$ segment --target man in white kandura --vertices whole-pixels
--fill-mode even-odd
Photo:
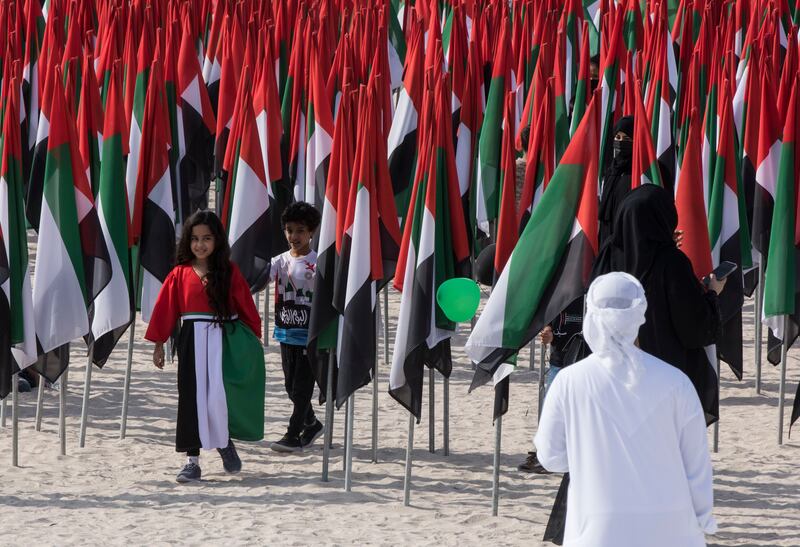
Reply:
[[[704,415],[695,388],[683,372],[644,352],[635,345],[639,327],[645,322],[646,298],[641,284],[630,274],[615,272],[596,278],[588,292],[583,334],[594,354],[561,372],[553,382],[545,402],[535,442],[540,463],[551,472],[570,472],[564,546],[643,546],[688,547],[705,545],[704,533],[714,534],[712,468],[708,449]]]

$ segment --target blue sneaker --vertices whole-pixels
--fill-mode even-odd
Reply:
[[[195,463],[187,463],[181,470],[178,474],[176,478],[178,483],[183,483],[196,482],[201,480],[201,469],[199,465]]]
[[[233,474],[240,472],[242,467],[242,463],[240,458],[232,441],[230,439],[227,448],[218,448],[217,450],[221,456],[226,473]]]

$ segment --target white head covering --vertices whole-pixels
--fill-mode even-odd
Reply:
[[[596,278],[590,287],[586,298],[587,308],[583,324],[583,332],[585,340],[602,365],[613,375],[623,377],[625,387],[631,389],[636,386],[643,372],[643,365],[639,349],[634,346],[640,326],[644,324],[647,304],[643,288],[637,279],[629,274],[621,272],[613,272]]]

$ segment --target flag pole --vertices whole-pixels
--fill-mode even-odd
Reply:
[[[545,377],[546,373],[545,368],[545,344],[540,342],[540,361],[538,385],[538,401],[537,424],[540,420],[544,403],[545,385]]]
[[[264,289],[264,347],[267,348],[269,347],[269,282]]]
[[[0,427],[5,428],[7,423],[6,419],[7,403],[7,397],[2,400],[2,402],[0,405]]]
[[[389,299],[388,284],[384,286],[383,293],[384,312],[383,319],[384,327],[383,331],[384,341],[384,363],[388,366],[390,365],[389,354]]]
[[[778,409],[779,413],[778,426],[778,445],[783,445],[783,426],[785,389],[786,377],[786,365],[788,349],[788,335],[787,331],[788,323],[788,315],[783,315],[783,336],[781,352],[781,366],[779,390],[779,400]]]
[[[435,370],[432,366],[429,370],[429,453],[435,453]]]
[[[499,476],[502,427],[502,415],[495,420],[495,439],[493,463],[493,478],[492,501],[492,516],[498,516],[499,496]]]
[[[443,448],[444,456],[449,456],[449,423],[450,419],[449,408],[449,377],[444,377],[443,382]]]
[[[62,456],[66,455],[66,400],[68,376],[68,369],[65,369],[61,377],[59,393],[59,426],[60,448],[60,453]]]
[[[334,363],[335,348],[330,348],[328,357],[326,391],[325,420],[322,473],[322,482],[329,482],[329,462],[333,431],[333,385]]]
[[[410,505],[410,495],[411,479],[412,459],[414,432],[414,415],[409,412],[409,424],[407,446],[407,452],[405,466],[404,489],[404,500],[403,505],[407,507]]]
[[[763,302],[763,287],[764,283],[763,256],[759,262],[758,271],[758,283],[756,289],[756,294],[754,315],[755,327],[755,367],[756,371],[755,382],[755,389],[757,394],[761,394],[762,358],[762,329],[761,318]]]
[[[17,376],[12,376],[12,467],[19,467],[18,462],[18,453],[19,449],[18,445],[19,437],[19,429],[18,416],[19,412],[18,403],[18,373]],[[3,399],[4,403],[7,399]]]
[[[347,404],[347,412],[348,418],[346,435],[345,466],[345,491],[350,492],[352,488],[352,457],[353,439],[354,417],[354,406],[355,396],[353,393],[349,398]]]
[[[38,379],[37,402],[35,416],[35,429],[37,432],[42,430],[41,429],[43,402],[44,391],[46,379],[40,375]]]
[[[713,426],[713,452],[718,454],[719,448],[719,416]],[[720,361],[719,355],[717,355],[716,364],[716,369],[718,392],[718,401],[721,390]]]
[[[93,349],[95,348],[91,348],[88,357],[85,378],[80,427],[79,444],[79,448],[84,448],[88,416],[88,410],[90,394],[92,373]]]
[[[377,341],[380,330],[380,307],[378,303],[374,316],[375,339],[376,343],[375,348],[372,376],[372,420],[371,424],[372,430],[372,463],[378,463],[378,396],[378,346]]]
[[[136,314],[136,307],[134,303],[133,315],[132,321],[130,325],[128,346],[127,351],[127,357],[126,370],[124,379],[122,409],[120,428],[120,439],[124,439],[126,435],[126,430],[128,410],[132,364],[133,350],[135,338]],[[134,261],[134,302],[136,302],[138,298],[140,278],[140,263],[139,254],[137,251]]]
[[[350,420],[349,417],[349,412],[347,411],[347,407],[348,403],[346,401],[345,405],[344,420],[343,419],[344,430],[343,435],[344,445],[342,463],[342,471],[344,474],[347,470],[347,438]]]

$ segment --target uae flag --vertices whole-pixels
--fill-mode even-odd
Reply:
[[[221,76],[219,82],[219,99],[217,104],[214,155],[213,175],[217,181],[217,188],[220,196],[224,195],[226,180],[228,175],[225,171],[225,156],[232,127],[231,123],[234,111],[237,92],[237,86],[242,68],[237,62],[241,62],[243,55],[240,51],[241,43],[234,44],[231,40],[221,44],[223,50]],[[217,213],[222,211],[222,203],[216,203]],[[238,28],[235,17],[232,24],[234,29]]]
[[[142,189],[138,187],[139,178],[141,149],[143,145],[142,132],[146,98],[148,93],[148,84],[153,56],[153,47],[149,29],[142,29],[137,58],[135,83],[134,90],[126,89],[125,105],[128,122],[129,138],[128,154],[126,166],[126,183],[128,198],[128,209],[132,225],[132,238],[137,242],[141,236],[141,199]],[[134,68],[129,66],[128,70]]]
[[[39,66],[40,48],[44,35],[45,22],[42,16],[41,7],[38,2],[31,2],[26,5],[25,49],[23,57],[22,98],[25,110],[25,117],[27,125],[22,144],[23,176],[27,181],[30,174],[31,160],[38,130],[42,83],[39,77]]]
[[[660,172],[657,176],[661,179],[661,185],[672,192],[675,180],[676,162],[675,150],[671,125],[673,117],[671,106],[673,102],[671,91],[667,61],[668,54],[666,48],[658,47],[656,51],[657,57],[654,64],[654,75],[648,84],[647,109],[647,117],[651,125],[650,129],[652,137],[652,141],[657,160],[656,170]],[[641,90],[641,84],[636,87]],[[651,179],[652,183],[657,183]]]
[[[240,84],[233,124],[235,128],[231,135],[234,139],[228,144],[232,151],[231,173],[225,191],[222,221],[227,231],[231,252],[231,260],[238,265],[252,292],[262,291],[269,281],[272,250],[270,231],[270,218],[275,212],[275,201],[267,182],[252,103],[252,87],[249,67],[245,67]]]
[[[335,124],[332,150],[319,233],[316,273],[314,279],[314,297],[311,307],[308,334],[308,353],[321,395],[325,394],[327,385],[327,364],[328,351],[336,348],[339,314],[333,303],[336,271],[342,237],[340,226],[343,226],[347,205],[348,191],[353,169],[354,149],[356,92],[352,91],[352,71],[347,69],[342,91],[342,96]]]
[[[327,94],[318,48],[312,46],[311,67],[309,78],[309,95],[307,125],[305,188],[306,201],[321,211],[323,207],[323,202],[332,146],[332,138],[334,131],[334,126],[331,108],[331,102]]]
[[[19,86],[17,77],[4,82],[6,90],[2,94],[5,110],[0,143],[0,323],[7,326],[0,330],[0,398],[5,398],[11,390],[12,375],[18,370],[23,369],[35,362],[37,357],[31,283],[28,256],[26,222],[23,203],[22,150],[19,131]]]
[[[709,238],[707,213],[703,193],[700,116],[695,108],[688,118],[689,127],[683,159],[676,182],[675,203],[678,214],[678,222],[677,229],[685,233],[681,249],[691,261],[695,277],[701,279],[712,271],[711,250]]]
[[[640,91],[642,82],[631,80],[626,84],[634,88],[634,127],[631,180],[631,187],[635,188],[645,184],[654,184],[662,187],[661,173],[652,138],[650,133],[649,118],[645,110]]]
[[[99,178],[96,199],[100,227],[109,252],[110,281],[98,295],[94,302],[90,333],[87,341],[92,353],[93,362],[98,366],[102,367],[133,318],[131,271],[129,243],[127,200],[125,180],[124,156],[127,151],[127,133],[121,89],[122,66],[118,61],[112,69],[107,93]]]
[[[50,129],[44,176],[43,194],[33,288],[33,300],[36,331],[41,353],[47,353],[89,333],[89,307],[111,279],[110,260],[92,195],[78,152],[74,112],[68,110],[60,68],[56,69],[52,78],[52,93]],[[55,381],[63,370],[43,370],[36,367],[49,381]]]
[[[393,272],[396,266],[400,240],[397,216],[386,163],[385,138],[380,127],[380,111],[377,81],[373,74],[358,113],[361,122],[357,138],[355,170],[350,189],[334,292],[334,303],[341,316],[339,324],[337,348],[338,372],[336,403],[338,408],[359,388],[369,383],[376,356],[376,336],[374,318],[376,292]]]
[[[509,91],[516,89],[512,67],[513,58],[511,44],[508,16],[504,15],[496,44],[494,60],[492,66],[491,81],[478,143],[478,156],[476,166],[476,191],[475,195],[476,221],[478,230],[487,237],[490,236],[489,222],[497,219],[501,194],[500,181],[501,138],[505,100]]]
[[[735,263],[740,268],[727,279],[725,289],[720,295],[719,302],[723,325],[722,336],[717,339],[717,348],[720,359],[727,362],[738,379],[742,379],[742,334],[743,272],[751,267],[750,242],[744,206],[744,196],[737,159],[735,154],[733,114],[728,83],[724,81],[720,105],[722,110],[719,125],[719,139],[709,205],[709,231],[713,266],[717,267],[723,260]]]
[[[601,98],[598,91],[594,97],[537,207],[531,216],[466,344],[466,353],[477,366],[471,389],[490,381],[499,367],[531,340],[551,320],[583,293],[588,283],[592,263],[597,253],[598,212],[597,179]]]
[[[432,148],[425,154],[425,165],[420,165],[412,192],[411,201],[406,221],[394,285],[402,294],[390,378],[389,394],[419,420],[421,413],[424,370],[425,365],[438,369],[445,377],[449,376],[452,368],[450,339],[457,325],[448,319],[437,305],[436,294],[438,287],[448,279],[462,275],[467,272],[469,252],[455,162],[451,124],[452,119],[448,107],[447,82],[440,72],[434,87],[426,94],[429,102],[425,118],[427,129],[425,139]]]
[[[400,215],[405,215],[408,209],[413,181],[417,163],[418,119],[422,101],[423,77],[423,51],[422,34],[418,23],[413,23],[406,63],[403,84],[400,89],[395,112],[388,138],[388,157],[389,171],[395,197],[396,208]]]
[[[797,235],[797,217],[798,173],[800,173],[800,154],[797,148],[799,114],[798,103],[798,87],[796,77],[788,104],[787,116],[783,132],[783,141],[777,179],[768,258],[765,276],[763,314],[763,322],[770,327],[778,340],[787,339],[788,347],[792,346],[798,335],[800,322],[800,303],[797,280],[798,264],[800,257],[800,242]],[[800,417],[800,385],[794,402],[790,426]],[[770,348],[768,359],[774,364],[780,363],[780,345]],[[783,328],[786,315],[786,332]]]
[[[140,257],[142,269],[141,308],[143,321],[148,322],[162,283],[173,267],[176,237],[174,221],[175,217],[170,176],[168,147],[170,141],[166,100],[160,59],[156,58],[152,64],[142,126],[142,143],[136,188],[136,203],[133,216],[135,233],[141,233],[140,246]]]
[[[178,126],[178,172],[181,183],[179,198],[184,205],[181,210],[186,215],[207,207],[208,190],[213,166],[212,161],[215,127],[215,119],[208,93],[203,81],[188,18],[184,17],[182,34],[177,66],[177,83],[176,118]]]
[[[33,115],[37,120],[35,139],[32,147],[30,173],[26,190],[26,216],[29,223],[35,230],[39,231],[40,216],[43,197],[44,173],[47,156],[50,127],[50,108],[52,101],[52,92],[51,92],[55,63],[51,63],[42,81],[41,110]]]
[[[533,211],[538,204],[552,176],[555,166],[555,151],[552,116],[553,110],[553,93],[551,85],[547,85],[535,122],[531,127],[526,158],[524,181],[518,211],[518,233],[522,233]]]
[[[769,70],[765,70],[762,75],[760,104],[757,133],[758,137],[754,179],[755,179],[753,207],[752,244],[760,259],[766,263],[770,240],[770,234],[781,149],[781,131],[780,120],[776,104],[776,93]],[[747,129],[747,135],[755,125],[754,121]],[[750,162],[751,158],[747,156],[745,166]],[[745,176],[748,168],[745,167]]]

